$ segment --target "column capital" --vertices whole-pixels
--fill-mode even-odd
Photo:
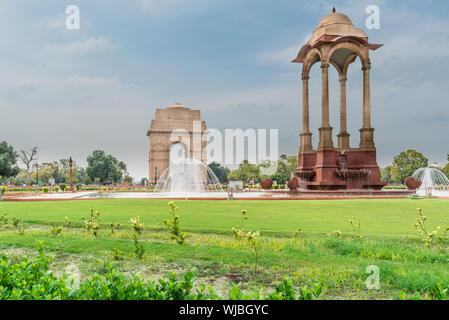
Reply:
[[[367,71],[368,69],[368,71],[371,69],[371,65],[367,65],[369,66],[364,66],[360,69],[363,71]]]
[[[305,81],[303,80],[308,80],[311,78],[307,75],[301,75],[301,80]]]
[[[327,69],[329,68],[329,63],[325,62],[322,62],[321,65],[321,69],[324,69],[322,70]]]
[[[347,77],[345,76],[341,76],[339,79],[340,82],[346,82],[347,81]]]

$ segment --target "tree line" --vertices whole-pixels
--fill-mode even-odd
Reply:
[[[21,150],[17,151],[5,141],[0,143],[0,184],[6,184],[7,183],[17,185],[32,185],[38,183],[39,185],[60,184],[69,184],[70,169],[69,159],[62,159],[55,161],[38,163],[38,147],[34,147],[28,150]],[[87,159],[87,167],[83,168],[75,161],[72,162],[72,174],[73,184],[94,184],[101,185],[127,183],[131,184],[133,181],[128,172],[126,164],[113,156],[107,154],[101,150],[95,150]]]

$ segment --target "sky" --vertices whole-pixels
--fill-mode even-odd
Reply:
[[[371,109],[379,166],[389,165],[397,153],[410,148],[420,151],[431,161],[445,165],[448,152],[449,94],[449,1],[430,1],[297,0],[92,0],[76,1],[54,0],[32,1],[0,1],[0,140],[5,140],[19,150],[39,146],[39,162],[71,157],[81,165],[86,165],[86,158],[93,150],[101,149],[125,162],[132,176],[138,180],[148,174],[149,143],[146,134],[157,108],[165,108],[176,102],[200,111],[208,127],[222,130],[229,128],[279,129],[279,153],[293,155],[298,153],[301,124],[301,65],[289,63],[308,39],[321,18],[330,13],[333,7],[350,17],[355,26],[366,31],[371,43],[381,43],[385,46],[371,53]],[[348,77],[348,128],[351,135],[351,146],[357,147],[362,119],[362,74],[359,60],[351,65]],[[321,116],[321,77],[318,63],[311,71],[310,88],[311,129],[316,147]],[[336,70],[329,69],[331,124],[334,128],[334,144],[338,133],[339,85]],[[365,7],[376,4],[380,10],[380,30],[367,30]],[[65,9],[70,5],[77,5],[80,10],[80,30],[67,30]]]

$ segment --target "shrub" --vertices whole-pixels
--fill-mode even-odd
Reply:
[[[7,189],[5,186],[0,186],[0,196],[2,196],[6,193]]]
[[[59,192],[60,190],[59,186],[54,186],[53,188],[53,192]]]
[[[83,187],[82,184],[77,184],[76,186],[76,190],[79,191],[81,191]]]
[[[58,227],[52,227],[51,230],[50,229],[52,235],[56,235],[56,236],[60,234],[62,231],[62,227],[60,226]]]
[[[423,215],[422,210],[421,208],[418,208],[418,217],[415,223],[413,224],[416,229],[421,237],[423,242],[425,243],[425,248],[430,248],[431,246],[432,238],[437,235],[440,229],[440,225],[434,231],[430,232],[427,231],[426,224],[427,217]]]
[[[144,227],[145,226],[141,223],[140,222],[140,217],[138,216],[134,217],[136,218],[131,218],[130,220],[132,228],[137,234],[139,234],[143,231]]]
[[[358,217],[354,216],[350,221],[350,224],[355,234],[358,239],[362,239],[363,237],[360,232],[361,225],[360,220]]]
[[[100,218],[100,212],[98,211],[94,213],[94,211],[91,207],[89,215],[89,219],[88,217],[87,221],[83,215],[82,219],[84,222],[84,227],[87,232],[90,233],[96,237],[100,228],[99,222]]]
[[[44,193],[48,193],[49,192],[49,188],[47,187],[43,187],[42,190]]]
[[[59,184],[59,188],[60,188],[62,192],[63,190],[63,192],[68,190],[69,189],[68,185],[63,183],[64,184]]]
[[[66,215],[65,220],[64,226],[69,230],[71,227],[71,223],[68,217]]]
[[[172,200],[168,203],[170,207],[169,213],[172,215],[172,219],[163,219],[164,224],[165,224],[170,235],[172,239],[176,241],[179,244],[183,244],[185,240],[185,234],[180,231],[179,221],[179,217],[176,213],[178,208]]]
[[[42,241],[38,241],[36,245],[39,255],[35,258],[23,257],[21,263],[12,263],[11,259],[5,254],[0,254],[0,300],[208,300],[217,300],[221,298],[211,287],[207,287],[203,284],[195,285],[195,270],[189,270],[182,279],[178,281],[178,276],[174,273],[170,273],[168,278],[144,281],[141,276],[132,274],[128,276],[115,270],[110,263],[105,264],[105,274],[101,276],[96,274],[82,282],[75,289],[67,276],[57,277],[49,268],[53,259],[45,254]],[[228,294],[230,300],[266,299],[271,300],[310,300],[318,298],[325,290],[319,283],[310,286],[304,285],[296,295],[293,281],[287,277],[277,284],[273,292],[267,295],[262,291],[255,291],[249,294],[245,293],[234,283]],[[446,292],[443,288],[434,295],[443,298],[447,297]]]
[[[23,235],[25,230],[25,224],[23,219],[19,219],[15,217],[12,217],[11,220],[12,224],[16,230],[19,235]]]
[[[9,220],[8,217],[8,213],[5,212],[3,215],[0,215],[0,226],[5,226],[7,225]]]
[[[124,259],[124,252],[116,248],[113,248],[112,254],[112,258],[113,260],[117,260],[120,261]]]
[[[134,252],[136,256],[138,259],[142,259],[145,253],[145,248],[143,244],[139,241],[139,237],[137,233],[134,233],[133,236]]]

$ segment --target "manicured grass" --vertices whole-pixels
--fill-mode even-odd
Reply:
[[[324,299],[363,299],[398,298],[403,291],[408,298],[417,293],[422,298],[435,298],[434,287],[449,287],[449,273],[447,269],[449,258],[449,246],[443,236],[449,221],[449,200],[427,199],[362,200],[264,201],[176,201],[182,231],[187,232],[185,244],[180,245],[171,239],[163,226],[162,219],[170,216],[167,200],[96,200],[52,202],[0,202],[0,214],[7,212],[9,217],[13,216],[26,219],[25,234],[19,234],[11,224],[0,228],[0,248],[10,252],[32,251],[37,240],[43,240],[48,252],[56,254],[55,271],[63,273],[69,263],[75,263],[85,278],[96,272],[100,272],[107,260],[114,263],[115,268],[122,272],[136,272],[147,277],[164,274],[169,271],[183,272],[194,266],[201,280],[225,293],[233,282],[242,282],[243,288],[250,290],[271,287],[285,275],[292,276],[300,285],[319,282],[327,288]],[[240,240],[235,239],[231,231],[232,226],[241,228],[241,209],[247,210],[248,219],[245,223],[245,230],[259,230],[263,236],[258,240],[258,271],[254,273],[255,259],[253,250]],[[416,219],[418,206],[427,217],[428,230],[433,231],[437,225],[443,227],[429,249],[425,248],[412,224]],[[138,260],[134,255],[129,218],[139,215],[146,228],[139,238],[146,250],[143,260]],[[81,216],[88,216],[91,208],[100,211],[102,225],[97,238],[83,230]],[[366,290],[366,266],[375,265],[380,269],[380,290]],[[356,238],[348,220],[357,215],[361,223],[362,239]],[[51,225],[63,226],[67,215],[72,223],[72,229],[63,228],[60,235],[51,234]],[[115,249],[124,251],[124,260],[113,261],[112,254]],[[113,222],[123,224],[112,234],[107,225]],[[329,234],[338,229],[344,233],[341,239]],[[303,229],[297,236],[293,235],[300,225]]]
[[[277,233],[294,232],[300,225],[304,232],[321,233],[326,234],[338,229],[344,232],[351,232],[351,228],[348,222],[353,216],[358,216],[362,222],[361,232],[366,235],[391,237],[416,236],[416,231],[411,225],[416,219],[416,208],[423,208],[425,214],[428,218],[428,224],[431,229],[437,226],[445,227],[449,225],[449,200],[425,199],[390,199],[386,200],[351,200],[271,201],[267,200],[255,201],[200,201],[194,200],[186,201],[177,200],[183,228],[196,231],[229,232],[233,226],[239,227],[241,220],[241,210],[246,209],[250,218],[247,222],[246,229],[257,230],[268,233]],[[91,208],[101,212],[102,223],[114,223],[128,224],[130,218],[140,214],[141,219],[147,226],[160,225],[163,218],[168,216],[168,206],[166,200],[115,200],[104,200],[51,202],[25,202],[21,203],[5,202],[0,203],[0,212],[8,212],[9,216],[24,217],[27,221],[47,224],[54,223],[62,223],[67,215],[73,223],[82,223],[81,216],[87,216]]]

